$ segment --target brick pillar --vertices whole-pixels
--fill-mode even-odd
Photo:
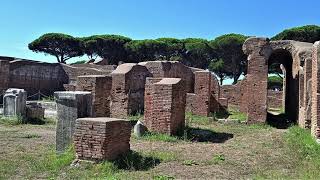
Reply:
[[[305,60],[304,71],[304,101],[305,113],[304,117],[305,119],[305,123],[303,127],[304,128],[310,128],[311,126],[311,85],[312,67],[312,58],[308,58]]]
[[[144,116],[144,120],[145,124],[149,131],[153,132],[169,134],[170,135],[177,134],[179,130],[183,129],[185,125],[185,114],[186,94],[185,85],[183,81],[179,78],[164,78],[160,81],[149,85],[146,89],[145,106],[146,112]]]
[[[247,123],[262,123],[266,122],[267,114],[267,89],[268,67],[268,61],[271,51],[269,48],[269,41],[264,38],[250,38],[245,41],[243,46],[243,50],[248,56],[247,84],[248,82],[247,88],[248,96],[247,94],[248,106],[248,116]]]
[[[204,116],[209,116],[210,112],[210,105],[211,87],[210,89],[212,74],[211,76],[211,72],[207,71],[196,71],[195,74],[195,91],[196,97],[195,108],[193,111],[194,114]]]
[[[320,139],[320,94],[319,96],[320,90],[320,45],[320,41],[318,41],[313,45],[312,64],[312,94],[311,99],[312,97],[311,110],[311,116],[312,114],[311,121],[311,132],[314,137],[319,141]]]
[[[144,99],[145,85],[146,77],[150,76],[150,74],[146,67],[139,65],[131,63],[122,64],[118,66],[116,70],[111,73],[112,77],[111,106],[111,117],[118,118],[127,118],[131,114],[139,113],[143,111],[144,103]]]
[[[79,76],[78,75],[76,91],[88,91],[92,93],[93,99],[92,97],[93,103],[93,117],[110,117],[110,99],[112,83],[112,78],[111,76],[103,75],[89,75],[85,76]]]
[[[59,153],[64,152],[68,147],[72,141],[72,139],[75,127],[75,122],[77,118],[88,117],[92,116],[92,96],[90,92],[76,91],[65,91],[63,92],[55,92],[54,94],[56,99],[57,107],[57,115],[56,138],[56,151]]]

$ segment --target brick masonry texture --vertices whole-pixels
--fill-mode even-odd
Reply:
[[[211,86],[211,79],[212,77],[211,72],[207,71],[196,71],[195,74],[195,90],[194,90],[196,95],[195,99],[196,99],[195,103],[195,107],[196,107],[193,111],[194,114],[204,116],[209,116],[210,110],[210,103],[211,89],[210,84]]]
[[[112,81],[112,77],[108,75],[89,75],[85,76],[78,76],[76,91],[88,91],[92,93],[93,99],[92,97],[93,105],[93,117],[110,117],[110,107],[111,99],[110,94],[111,96]]]
[[[312,94],[311,99],[312,97],[311,110],[311,133],[315,138],[319,140],[320,138],[320,94],[319,96],[320,90],[320,66],[319,61],[320,63],[320,43],[319,41],[314,44],[313,48],[312,65],[312,90]]]
[[[145,93],[145,107],[144,122],[149,131],[153,132],[162,133],[173,135],[177,133],[184,128],[185,124],[185,114],[186,94],[185,85],[182,79],[178,78],[164,78],[159,81],[159,79],[155,79],[149,78]]]
[[[57,114],[56,137],[56,149],[58,153],[64,152],[68,147],[72,141],[73,134],[75,129],[75,125],[76,119],[86,117],[92,117],[92,96],[90,92],[76,91],[66,91],[64,92],[55,92],[55,96],[57,105]]]
[[[112,160],[116,159],[118,156],[127,152],[130,150],[130,146],[131,126],[129,122],[125,120],[112,118],[103,118],[83,118],[77,119],[76,124],[74,136],[74,142],[76,153],[78,159],[95,161]]]
[[[111,117],[118,118],[126,118],[131,114],[142,113],[144,106],[144,100],[145,82],[147,77],[151,76],[149,72],[146,67],[139,65],[131,63],[126,63],[118,66],[116,70],[111,73],[112,77],[111,108]]]

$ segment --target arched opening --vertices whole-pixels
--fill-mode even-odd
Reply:
[[[268,107],[268,114],[267,119],[268,123],[275,126],[280,128],[284,128],[288,127],[292,123],[296,123],[298,119],[299,107],[299,79],[298,74],[293,74],[293,68],[292,70],[293,63],[293,59],[291,54],[289,51],[281,49],[281,50],[274,50],[268,60],[269,73],[272,72],[272,68],[276,67],[276,66],[281,64],[283,69],[283,85],[282,89],[283,93],[282,98],[282,104],[281,111],[277,113],[270,111],[270,102],[267,103]],[[271,91],[268,91],[269,99]],[[270,73],[269,76],[270,78]]]

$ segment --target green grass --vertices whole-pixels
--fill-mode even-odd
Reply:
[[[143,114],[139,113],[136,113],[138,114],[128,116],[128,120],[131,121],[137,121],[143,118]]]
[[[142,136],[141,139],[151,141],[156,141],[171,142],[175,142],[179,141],[179,137],[174,136],[170,136],[166,134],[156,133],[155,133],[148,132]]]
[[[153,157],[160,160],[162,162],[169,162],[178,160],[178,156],[179,156],[178,154],[174,152],[164,151],[152,151],[150,152],[144,153],[144,155]]]
[[[184,160],[182,163],[183,165],[187,166],[200,165],[194,160]]]
[[[220,162],[224,162],[225,160],[225,156],[222,154],[218,154],[214,155],[211,161],[213,164],[219,164]]]
[[[213,118],[211,117],[207,117],[203,116],[195,115],[190,112],[187,112],[185,116],[186,119],[189,124],[195,123],[196,124],[203,125],[207,125],[211,123],[210,118]]]
[[[0,124],[5,125],[19,125],[24,123],[24,121],[22,117],[20,116],[14,116],[10,117],[0,116]]]
[[[228,110],[228,115],[229,113],[228,119],[235,119],[240,121],[241,122],[245,122],[247,119],[247,114],[242,112],[240,112],[240,110],[238,108],[234,107],[230,107]]]
[[[153,177],[153,180],[171,180],[176,179],[172,176],[164,175],[157,175]]]

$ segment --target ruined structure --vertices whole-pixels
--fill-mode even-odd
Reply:
[[[148,79],[147,87],[145,93],[145,107],[144,122],[149,131],[160,133],[166,133],[164,134],[174,135],[176,134],[185,127],[185,112],[186,94],[185,85],[184,81],[180,78],[164,78],[160,80],[156,78],[157,79]]]
[[[23,89],[9,88],[11,89],[6,90],[3,98],[4,106],[4,110],[3,112],[4,116],[20,116],[23,118],[27,117],[26,116],[26,106],[27,92]]]
[[[87,160],[99,161],[106,160],[115,160],[118,156],[127,152],[130,150],[130,146],[131,126],[129,122],[122,119],[106,118],[81,118],[76,120],[75,130],[74,137],[74,142],[76,153],[78,159]]]

